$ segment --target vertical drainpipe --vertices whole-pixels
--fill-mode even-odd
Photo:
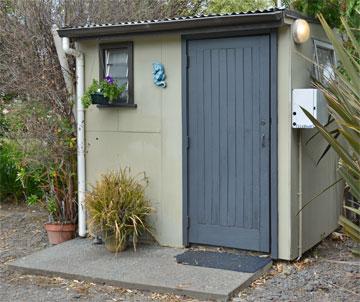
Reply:
[[[86,236],[86,213],[84,201],[85,201],[85,144],[84,146],[85,139],[84,126],[85,122],[84,115],[84,107],[81,100],[84,93],[84,55],[78,49],[77,43],[76,45],[76,49],[70,48],[70,43],[69,38],[63,38],[63,48],[65,53],[72,56],[76,57],[76,113],[77,135],[77,164],[78,186],[78,234],[81,238]]]

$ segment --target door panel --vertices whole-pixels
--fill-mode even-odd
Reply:
[[[188,195],[190,224],[189,229],[189,243],[195,243],[225,246],[267,252],[269,251],[270,215],[269,211],[270,157],[269,137],[270,113],[269,74],[270,74],[269,35],[188,41],[189,66],[188,71],[188,134],[190,143],[188,153]]]

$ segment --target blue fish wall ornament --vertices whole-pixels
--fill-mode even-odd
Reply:
[[[156,62],[152,64],[153,72],[152,70],[153,77],[153,81],[155,85],[160,87],[165,88],[167,85],[165,80],[166,78],[164,67],[161,63]]]

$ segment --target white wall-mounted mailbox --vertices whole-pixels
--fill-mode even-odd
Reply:
[[[302,107],[308,111],[323,125],[327,124],[329,115],[327,107],[326,102],[322,93],[319,89],[305,88],[307,89],[293,89],[292,94],[292,128],[313,128],[315,127],[305,114],[301,108]]]

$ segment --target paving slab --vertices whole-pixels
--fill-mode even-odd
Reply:
[[[168,248],[152,245],[141,245],[135,253],[132,249],[116,254],[108,252],[103,245],[92,245],[90,239],[76,239],[48,248],[17,260],[8,265],[12,268],[27,273],[54,276],[100,283],[127,288],[188,296],[200,299],[226,301],[237,292],[248,285],[270,267],[271,263],[262,269],[254,273],[247,273],[186,265],[176,263],[175,256],[185,251],[185,249]]]

